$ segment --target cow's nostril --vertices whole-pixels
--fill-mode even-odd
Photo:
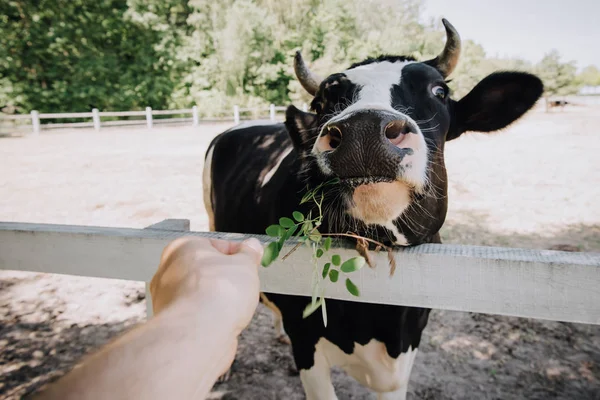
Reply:
[[[388,139],[392,140],[398,138],[401,134],[405,134],[411,132],[410,125],[404,120],[395,120],[387,124],[385,128],[385,135]]]
[[[329,144],[332,149],[335,149],[341,144],[342,136],[341,130],[336,126],[332,126],[328,127],[328,133],[330,140],[329,139]]]

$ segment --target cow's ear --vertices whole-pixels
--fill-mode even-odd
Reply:
[[[459,136],[466,131],[490,132],[504,128],[519,118],[532,108],[543,93],[543,82],[537,77],[528,73],[518,72],[497,72],[488,76],[481,81],[464,97],[460,101],[451,103],[454,119],[452,126],[447,136],[447,140],[451,140]]]
[[[285,124],[295,147],[299,150],[307,149],[312,147],[318,135],[318,126],[317,115],[301,111],[294,106],[289,106],[286,111],[286,119]]]

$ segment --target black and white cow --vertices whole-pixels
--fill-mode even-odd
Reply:
[[[534,105],[544,90],[542,83],[536,76],[519,72],[500,72],[489,75],[458,101],[450,99],[446,79],[457,64],[461,47],[459,35],[451,24],[443,20],[448,38],[443,52],[434,59],[422,62],[403,56],[384,56],[368,59],[321,80],[308,69],[299,53],[295,57],[295,71],[302,86],[314,97],[309,114],[291,106],[287,109],[285,124],[233,128],[216,137],[207,151],[204,176],[205,202],[212,229],[218,231],[263,234],[266,227],[301,207],[298,202],[306,189],[337,177],[341,181],[325,196],[323,232],[351,232],[392,245],[405,246],[440,242],[439,231],[444,222],[447,209],[447,179],[444,161],[444,144],[467,131],[491,132],[501,129],[518,119]],[[266,293],[263,299],[282,316],[285,330],[291,340],[294,358],[308,399],[336,400],[330,377],[330,367],[339,366],[360,382],[378,393],[380,399],[405,399],[411,370],[423,331],[428,321],[429,309],[327,300],[328,324],[325,329],[319,312],[303,320],[302,312],[311,298]]]

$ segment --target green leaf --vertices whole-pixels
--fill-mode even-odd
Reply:
[[[296,232],[298,229],[298,225],[294,225],[294,226],[286,231],[283,236],[284,240],[285,241],[292,237]]]
[[[327,237],[324,241],[323,246],[325,251],[328,251],[331,247],[332,241],[331,237]]]
[[[345,282],[346,283],[346,287],[349,293],[350,293],[355,296],[360,296],[360,293],[358,288],[348,277]]]
[[[280,225],[285,228],[290,228],[294,226],[295,224],[293,220],[289,218],[285,217],[283,217],[279,219],[279,221]]]
[[[263,256],[261,262],[262,266],[265,267],[269,266],[272,262],[276,260],[279,254],[280,250],[279,244],[276,242],[271,242],[264,250]]]
[[[305,220],[304,216],[301,212],[297,211],[294,211],[293,214],[294,219],[299,222],[301,222]]]
[[[322,257],[324,253],[322,249],[317,249],[316,253],[316,257],[318,258]]]
[[[326,278],[331,266],[331,264],[330,263],[326,263],[323,268],[322,275],[323,279],[325,279]]]
[[[285,243],[286,240],[285,233],[284,236],[280,237],[278,241],[277,242],[278,248],[280,252]]]
[[[314,231],[309,237],[310,240],[317,243],[321,240],[322,236],[318,231]]]
[[[300,204],[303,204],[309,201],[311,198],[313,194],[312,192],[308,192],[304,194],[300,202]]]
[[[366,261],[363,256],[358,256],[360,257],[355,257],[347,260],[341,265],[340,270],[345,273],[348,273],[353,272],[358,270],[364,266]]]
[[[339,271],[333,269],[329,271],[329,275],[330,281],[334,283],[337,282],[337,281],[339,277]]]
[[[327,315],[326,302],[324,297],[321,297],[321,305],[322,315],[324,326],[325,327],[327,327]]]
[[[267,235],[273,237],[278,237],[282,235],[282,231],[283,231],[282,227],[279,225],[273,224],[275,225],[270,225],[266,230]]]
[[[340,256],[336,254],[337,255],[333,255],[331,261],[332,259],[332,263],[336,266],[339,266],[341,263],[341,258]]]
[[[315,303],[311,302],[306,306],[303,312],[303,318],[306,318],[316,311],[321,305],[322,303],[322,299],[321,299]]]
[[[305,235],[309,235],[313,228],[313,226],[312,221],[308,220],[309,221],[305,221],[302,228]]]

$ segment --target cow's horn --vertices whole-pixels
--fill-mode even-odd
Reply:
[[[441,54],[435,58],[426,62],[426,63],[435,67],[440,71],[444,78],[450,75],[457,65],[459,59],[461,48],[461,39],[456,29],[445,19],[441,19],[445,28],[447,38],[445,46]]]
[[[322,79],[309,70],[302,57],[300,51],[297,51],[294,60],[294,69],[297,77],[299,81],[305,90],[310,94],[314,96],[318,90],[319,86],[322,81]]]

